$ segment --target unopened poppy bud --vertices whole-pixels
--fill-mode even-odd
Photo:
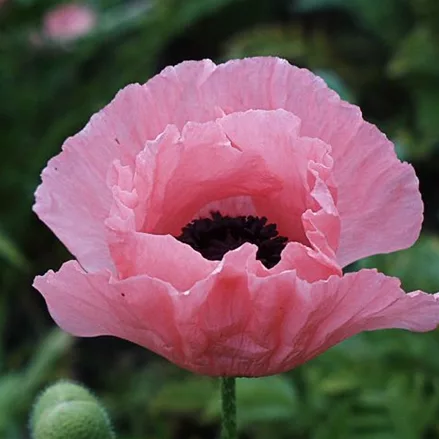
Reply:
[[[35,405],[31,418],[30,425],[33,439],[111,439],[115,437],[111,427],[110,421],[105,411],[100,405],[96,398],[85,388],[69,382],[61,382],[50,387],[39,397]]]
[[[69,381],[61,381],[50,386],[40,394],[34,406],[30,420],[31,428],[34,428],[36,423],[41,417],[43,412],[54,407],[63,402],[76,401],[83,401],[98,402],[89,390],[82,386]]]

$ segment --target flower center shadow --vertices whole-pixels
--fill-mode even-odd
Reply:
[[[209,260],[221,260],[224,255],[229,251],[237,248],[247,242],[257,245],[258,249],[256,256],[267,268],[271,268],[277,264],[281,258],[281,253],[288,241],[287,237],[279,236],[276,224],[267,224],[267,218],[254,216],[238,216],[236,217],[224,216],[217,212],[211,212],[211,218],[203,218],[194,220],[182,228],[182,233],[176,238],[180,241],[189,245]]]

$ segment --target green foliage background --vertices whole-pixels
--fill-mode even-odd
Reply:
[[[189,59],[211,58],[217,61],[254,55],[278,55],[318,73],[346,99],[361,106],[366,119],[376,123],[394,141],[400,158],[412,162],[417,170],[425,203],[424,235],[414,247],[396,254],[372,257],[349,268],[354,270],[368,266],[401,278],[406,290],[439,291],[439,174],[439,1],[429,0],[89,0],[99,15],[98,25],[89,35],[68,45],[45,41],[37,47],[30,42],[30,34],[38,30],[45,12],[59,2],[52,0],[8,0],[0,9],[0,126],[1,138],[0,183],[0,401],[0,438],[19,439],[28,437],[26,421],[32,399],[46,383],[64,376],[79,380],[100,394],[109,410],[121,439],[217,438],[219,413],[218,388],[215,380],[190,375],[141,348],[110,338],[76,340],[54,328],[41,297],[30,287],[33,277],[70,259],[66,250],[32,213],[33,194],[42,169],[49,158],[57,153],[64,139],[78,130],[129,81],[142,83],[166,65]],[[357,335],[307,364],[284,375],[255,380],[239,380],[239,427],[243,438],[316,439],[439,439],[439,333],[413,334],[401,331],[387,331]]]

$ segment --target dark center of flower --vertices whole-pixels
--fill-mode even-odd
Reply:
[[[222,215],[218,212],[211,212],[211,218],[204,218],[195,220],[183,227],[182,232],[177,238],[180,241],[189,245],[209,260],[221,260],[224,255],[229,251],[237,248],[246,242],[257,245],[258,249],[256,257],[268,268],[275,266],[281,259],[281,253],[289,239],[279,235],[275,224],[267,224],[267,217],[245,216],[231,217]]]

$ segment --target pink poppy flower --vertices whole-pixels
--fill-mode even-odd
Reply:
[[[305,362],[357,332],[388,328],[428,331],[439,325],[439,296],[417,291],[407,294],[401,290],[399,281],[369,269],[343,275],[342,267],[368,255],[391,252],[412,245],[420,233],[423,207],[413,167],[397,159],[392,143],[374,126],[364,121],[358,108],[343,101],[321,79],[278,58],[257,58],[231,61],[217,66],[209,60],[187,62],[167,68],[144,85],[128,85],[76,135],[66,140],[62,152],[48,163],[36,194],[35,212],[52,229],[78,260],[65,263],[57,273],[51,271],[35,279],[35,287],[42,293],[56,322],[65,330],[79,336],[113,335],[137,343],[192,371],[213,376],[261,376],[283,372]]]
[[[96,14],[91,8],[85,5],[71,3],[68,3],[57,6],[46,14],[43,25],[45,36],[52,40],[65,41],[73,40],[85,35],[93,29],[96,23]]]

